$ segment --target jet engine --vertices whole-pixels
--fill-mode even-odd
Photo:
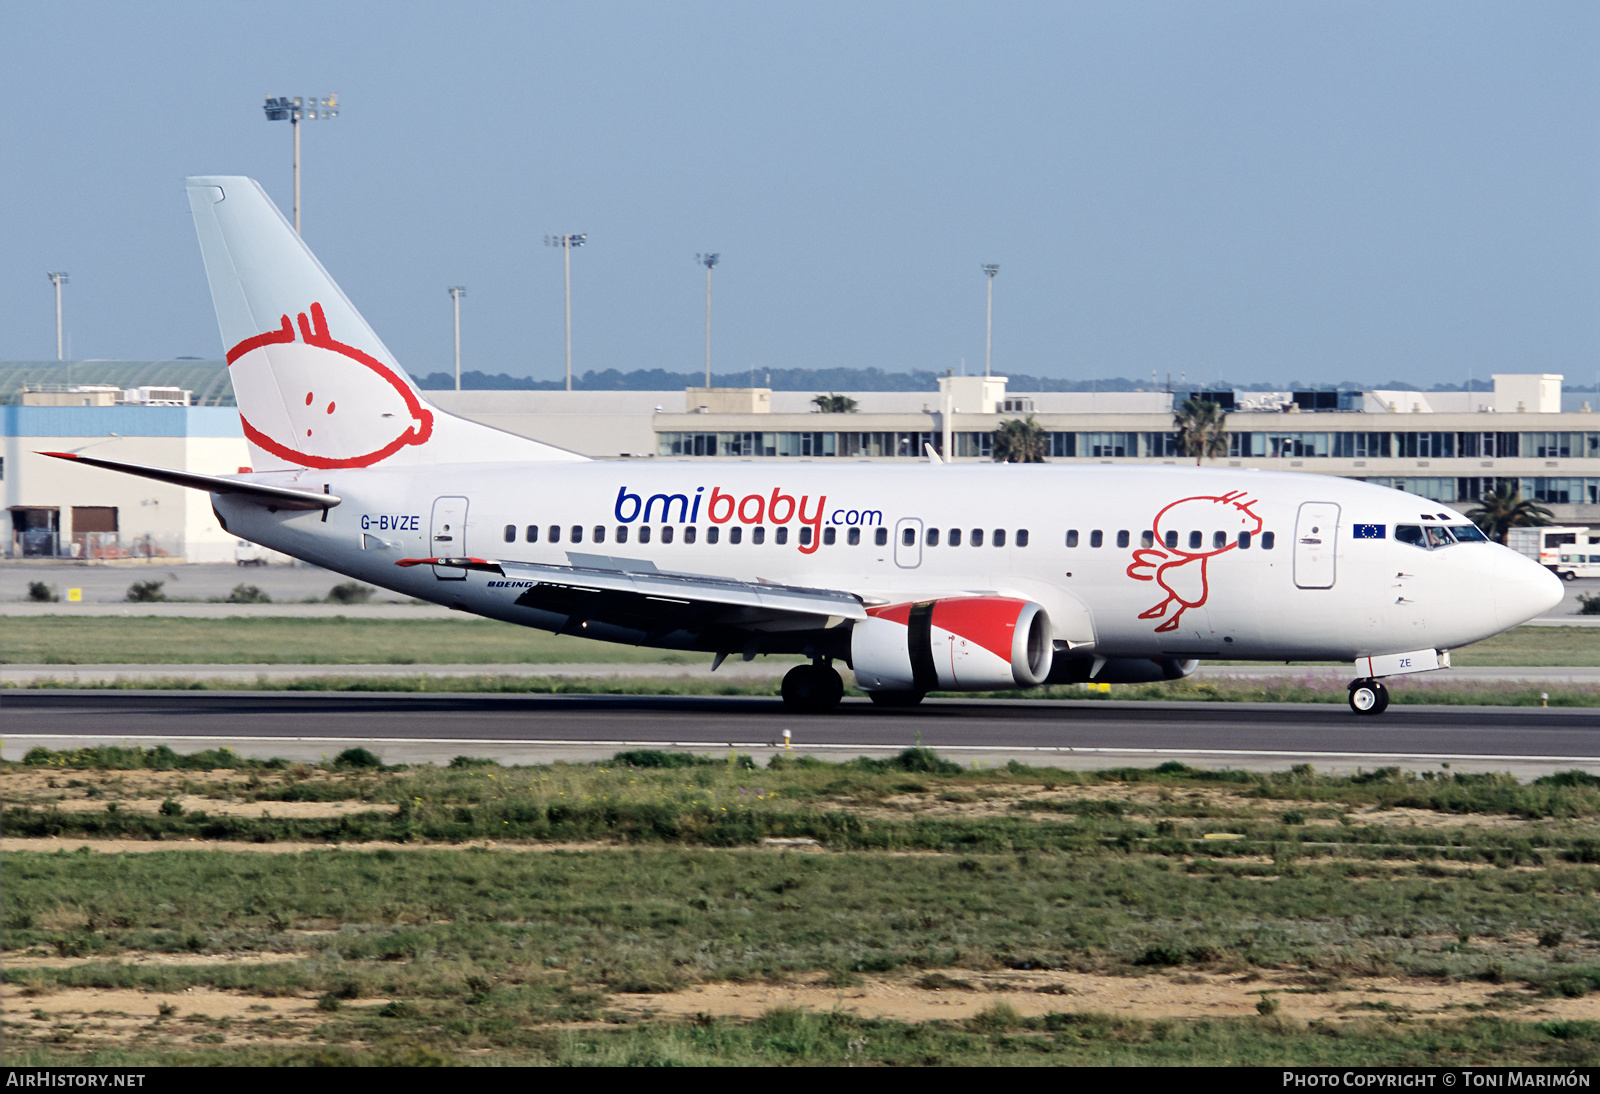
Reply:
[[[1037,686],[1049,676],[1054,656],[1049,616],[1039,604],[1014,598],[973,596],[869,608],[867,620],[855,622],[851,636],[851,665],[859,685],[868,691],[923,692],[934,690],[991,690]]]

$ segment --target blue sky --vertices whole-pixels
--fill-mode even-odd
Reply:
[[[54,356],[50,269],[70,270],[66,312],[73,356],[139,359],[222,353],[180,180],[187,174],[251,174],[289,211],[291,127],[262,118],[263,95],[340,93],[342,116],[303,128],[306,239],[406,367],[421,374],[451,366],[450,284],[463,284],[463,367],[555,379],[562,371],[561,263],[545,232],[589,232],[589,246],[573,254],[574,370],[702,367],[704,274],[694,255],[716,250],[715,369],[807,367],[982,368],[985,261],[1002,266],[995,287],[995,370],[1077,378],[1162,375],[1241,382],[1455,382],[1497,371],[1554,371],[1589,385],[1600,363],[1600,6],[1580,3],[831,3],[347,4],[280,9],[238,3],[0,4],[0,208],[0,359]]]

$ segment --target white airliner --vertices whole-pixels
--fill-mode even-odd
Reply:
[[[209,491],[217,518],[229,533],[378,586],[494,619],[564,634],[716,655],[801,654],[811,659],[786,675],[782,695],[792,710],[830,711],[843,693],[833,662],[844,662],[876,703],[910,706],[930,691],[1022,689],[1054,682],[1136,682],[1188,676],[1200,659],[1354,661],[1351,709],[1377,715],[1389,702],[1380,678],[1448,666],[1450,651],[1536,617],[1562,600],[1561,581],[1543,567],[1491,541],[1449,506],[1385,488],[1306,474],[1171,467],[941,464],[871,464],[596,461],[443,413],[426,399],[257,184],[246,177],[191,178],[187,187],[253,467],[252,473],[214,477],[57,452],[63,458]]]

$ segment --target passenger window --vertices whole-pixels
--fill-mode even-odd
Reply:
[[[801,546],[810,546],[813,541],[813,530],[810,525],[801,526],[799,539]]]
[[[858,526],[853,526],[848,529],[847,536],[847,543],[851,546],[860,545],[861,530]]]
[[[902,545],[910,547],[915,545],[915,528],[908,526],[903,530],[902,537]]]
[[[1021,547],[1026,547],[1029,543],[1029,530],[1025,529],[1017,530],[1016,537],[1016,546]]]
[[[674,526],[668,525],[664,525],[661,531],[661,542],[668,545],[674,541],[674,535],[675,531]]]
[[[548,530],[547,541],[551,543],[558,543],[560,540],[560,530],[559,526],[551,525]]]
[[[638,542],[641,544],[648,544],[651,540],[651,527],[646,525],[638,528]]]
[[[948,545],[954,547],[960,546],[962,542],[962,531],[958,528],[954,528],[949,531],[948,538]]]
[[[1239,549],[1249,549],[1251,546],[1251,541],[1252,537],[1250,532],[1242,531],[1238,534],[1237,541]]]
[[[774,538],[776,544],[783,545],[787,543],[789,529],[785,526],[780,526],[775,529],[775,534]]]
[[[1199,550],[1203,544],[1203,536],[1201,532],[1197,530],[1192,530],[1189,535],[1189,550]]]
[[[823,530],[823,545],[834,545],[836,541],[836,529],[832,527],[828,527]]]
[[[1408,544],[1426,549],[1427,544],[1421,527],[1412,525],[1397,525],[1394,537],[1397,542]]]
[[[604,543],[606,538],[606,530],[604,526],[595,526],[593,530],[593,542],[598,543]]]
[[[685,544],[694,544],[697,539],[697,527],[694,525],[689,525],[684,528],[684,535],[683,539]]]
[[[982,529],[975,529],[970,530],[969,537],[969,544],[975,547],[979,547],[983,545],[984,537],[984,533]]]
[[[614,541],[620,544],[628,542],[629,534],[629,530],[627,526],[617,526]]]
[[[1126,530],[1119,530],[1116,537],[1116,545],[1120,548],[1127,548],[1130,543],[1130,533]]]
[[[572,526],[570,533],[570,542],[577,543],[583,542],[583,530],[581,526]]]
[[[1227,543],[1227,534],[1222,531],[1216,531],[1213,537],[1213,545],[1214,549],[1221,549],[1225,547]]]
[[[752,541],[753,545],[760,545],[764,543],[765,539],[765,527],[761,525],[757,525],[752,530]]]
[[[1093,548],[1098,548],[1102,546],[1103,542],[1103,532],[1099,530],[1093,530],[1090,535],[1090,546]]]
[[[515,542],[516,538],[516,525],[506,525],[504,528],[504,542],[511,543]]]
[[[733,545],[737,545],[741,543],[742,539],[742,527],[735,526],[730,529],[729,542]]]
[[[877,546],[885,546],[888,542],[888,529],[881,527],[875,530],[874,537],[874,544]]]
[[[1151,530],[1146,530],[1141,532],[1141,547],[1146,549],[1153,548],[1155,540],[1155,533]]]
[[[1261,550],[1272,550],[1275,543],[1275,533],[1271,532],[1264,532],[1261,536]]]
[[[525,541],[528,543],[534,543],[538,542],[539,536],[539,530],[537,526],[530,525],[525,528]]]
[[[719,541],[720,535],[720,528],[714,525],[707,528],[707,538],[708,544],[716,545]]]
[[[1168,530],[1164,536],[1164,543],[1166,548],[1170,550],[1176,549],[1178,540],[1178,533],[1174,530]]]
[[[1073,529],[1066,532],[1066,546],[1070,548],[1075,548],[1078,546],[1079,538],[1078,530]]]
[[[1006,540],[1006,531],[1003,529],[995,529],[992,535],[992,545],[995,547],[1001,547],[1005,546]]]
[[[931,547],[935,547],[939,545],[940,539],[940,529],[930,528],[926,530],[925,539],[925,545]]]

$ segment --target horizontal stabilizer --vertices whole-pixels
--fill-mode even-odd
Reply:
[[[342,499],[334,495],[268,485],[221,476],[213,476],[111,460],[71,453],[42,452],[38,454],[77,462],[175,485],[238,497],[248,501],[282,510],[327,510],[339,505]]]

